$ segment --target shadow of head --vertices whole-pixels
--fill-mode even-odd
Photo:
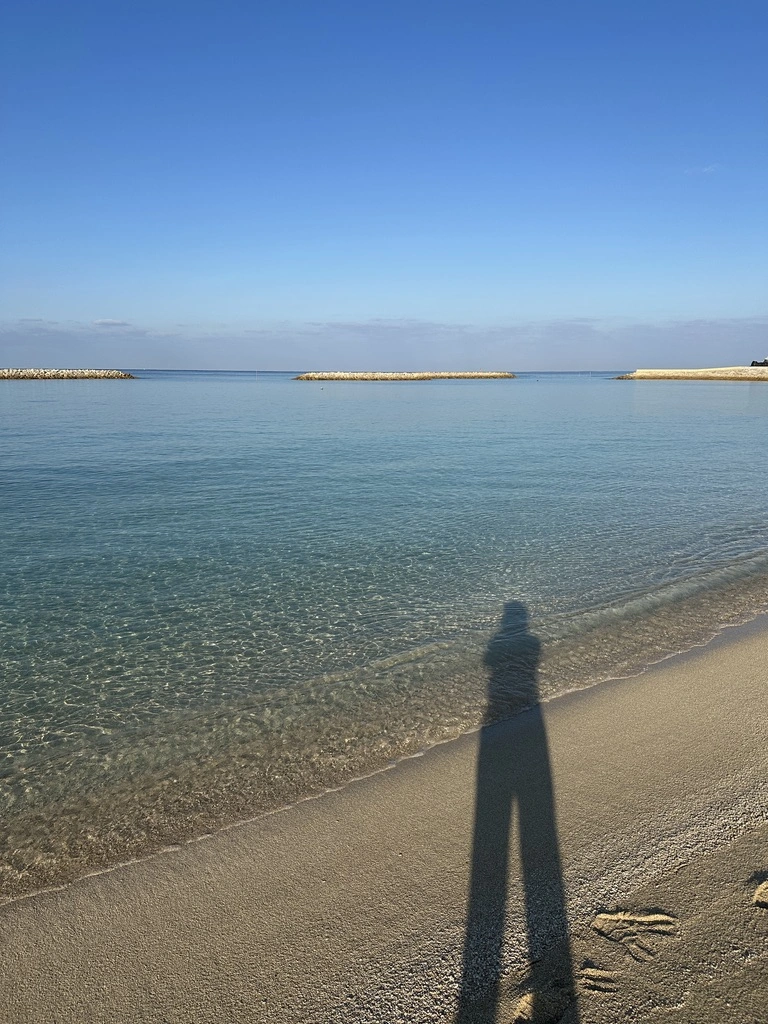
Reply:
[[[538,702],[537,672],[541,650],[540,642],[529,630],[529,615],[525,605],[517,600],[505,603],[500,623],[496,632],[489,642],[484,660],[489,672],[487,720],[497,719],[513,713]]]

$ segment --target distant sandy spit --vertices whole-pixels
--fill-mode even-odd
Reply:
[[[731,367],[692,369],[638,369],[634,372],[619,376],[616,380],[699,380],[768,381],[768,367],[754,367],[735,366]]]
[[[116,369],[65,369],[43,368],[0,368],[0,379],[32,380],[59,379],[135,379],[133,375]]]
[[[327,371],[325,372],[309,372],[300,375],[293,379],[309,381],[418,381],[438,379],[515,379],[515,374],[505,371],[472,371],[460,372],[446,371],[424,372],[359,372]]]

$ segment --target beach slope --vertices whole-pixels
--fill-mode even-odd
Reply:
[[[9,1024],[151,1021],[240,1022],[446,1022],[454,1019],[462,963],[473,824],[478,733],[433,749],[380,774],[212,837],[49,893],[20,900],[0,910],[4,974],[0,995],[0,1019]],[[552,934],[551,1022],[751,1022],[762,1020],[768,1001],[768,908],[759,893],[768,876],[768,816],[765,783],[768,773],[768,628],[760,621],[727,631],[705,648],[664,662],[636,678],[603,684],[544,706],[571,949]],[[513,825],[497,1021],[531,1020],[531,975],[527,967],[526,902]],[[495,727],[486,744],[499,765],[524,774],[536,761],[537,711]],[[577,1002],[563,998],[556,973],[567,959]],[[546,915],[531,914],[543,950],[549,940]],[[479,1004],[475,1021],[492,1021]]]

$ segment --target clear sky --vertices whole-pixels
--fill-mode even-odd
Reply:
[[[11,0],[3,23],[2,306],[1,365],[218,366],[236,368],[582,368],[739,363],[768,353],[768,6],[764,0],[660,0],[595,2],[254,0],[129,0]]]

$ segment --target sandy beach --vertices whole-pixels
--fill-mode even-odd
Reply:
[[[205,1022],[478,1021],[764,1021],[768,1015],[768,908],[759,888],[768,877],[768,715],[768,623],[765,616],[748,625],[727,630],[708,646],[663,662],[640,675],[560,698],[500,726],[439,746],[384,772],[201,841],[5,906],[0,913],[4,967],[0,1017],[4,1022],[189,1021]],[[506,857],[504,913],[477,918],[473,950],[466,931],[478,751],[481,735],[484,761],[520,805],[507,844],[503,806],[486,801],[486,839]],[[482,979],[484,950],[491,959],[499,953],[497,994],[489,1001],[473,992],[456,1018],[460,986],[470,992],[472,970]],[[547,803],[547,743],[554,801],[551,822],[540,808]],[[528,968],[528,942],[538,951],[536,966]],[[553,896],[563,881],[564,906]]]
[[[768,4],[246,4],[10,3],[5,235],[7,296],[0,322],[0,1024],[768,1024],[768,314],[765,285],[765,50]]]

